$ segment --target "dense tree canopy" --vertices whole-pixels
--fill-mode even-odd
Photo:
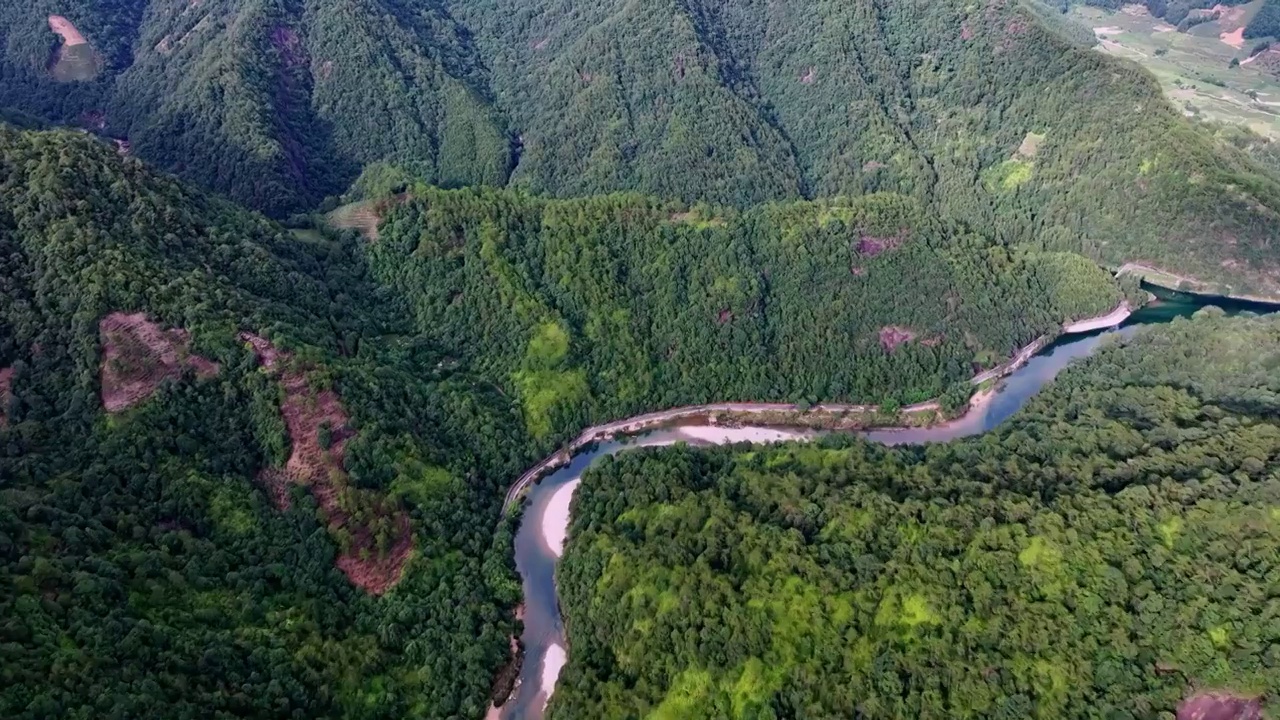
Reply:
[[[1109,266],[1139,260],[1242,291],[1279,294],[1266,248],[1277,239],[1280,175],[1193,127],[1164,99],[1156,81],[1137,66],[1089,50],[1085,39],[1037,0],[794,2],[703,0],[474,0],[466,2],[383,0],[207,0],[198,4],[152,0],[15,1],[0,9],[0,107],[126,139],[137,155],[277,217],[315,207],[323,197],[337,194],[371,162],[392,162],[441,187],[511,184],[560,197],[635,191],[664,198],[745,208],[764,202],[890,192],[912,197],[932,211],[1028,248],[1077,252]],[[55,11],[77,26],[101,61],[92,77],[61,68],[62,49],[46,20]],[[1198,0],[1153,8],[1169,18],[1206,4]]]
[[[1280,680],[1280,513],[1280,318],[1226,320],[1209,310],[1108,346],[1082,365],[1068,370],[1006,426],[973,440],[925,447],[888,448],[838,435],[812,445],[636,451],[611,458],[587,473],[576,497],[568,550],[558,574],[571,654],[549,709],[554,718],[993,717],[1170,717],[1190,688],[1252,697],[1274,693]]]
[[[1263,4],[1247,25],[1244,32],[1244,37],[1252,39],[1263,38],[1275,38],[1280,39],[1280,1],[1274,0],[1264,0]]]
[[[1080,256],[1009,249],[961,226],[940,222],[909,197],[883,193],[854,199],[770,205],[744,214],[701,207],[686,211],[635,195],[549,201],[501,191],[434,191],[418,188],[411,199],[391,210],[369,252],[373,273],[412,305],[416,325],[450,354],[519,396],[531,434],[543,436],[650,409],[725,400],[843,400],[907,404],[937,397],[956,385],[965,386],[979,368],[995,366],[1041,335],[1054,333],[1068,320],[1106,314],[1123,298],[1110,276]]]
[[[1100,266],[1144,262],[1234,291],[1279,294],[1280,162],[1246,133],[1208,132],[1175,112],[1145,71],[1100,54],[1036,0],[652,0],[8,0],[0,3],[0,119],[26,128],[66,124],[86,132],[31,132],[0,124],[0,717],[479,717],[500,687],[521,591],[510,560],[514,519],[499,511],[506,483],[589,424],[671,406],[731,400],[964,403],[972,376],[1068,321],[1105,313],[1134,292]],[[563,576],[574,657],[552,711],[563,717],[658,716],[1059,715],[1094,707],[1143,717],[1170,709],[1187,682],[1250,692],[1275,687],[1276,323],[1202,318],[1105,353],[992,437],[948,447],[886,450],[846,440],[805,449],[688,451],[621,458],[587,480]],[[377,592],[364,592],[343,561],[391,561],[404,571]],[[307,220],[347,192],[345,216],[363,235]],[[1171,19],[1205,6],[1200,0],[1152,1],[1153,12]],[[302,448],[322,459],[319,481],[291,467]],[[108,402],[109,387],[146,386]]]
[[[366,278],[353,238],[293,237],[269,222],[166,181],[88,138],[65,134],[21,134],[0,126],[0,372],[0,455],[0,717],[477,717],[483,713],[495,669],[505,661],[518,589],[509,560],[510,530],[496,520],[503,485],[537,456],[516,409],[495,390],[458,369],[442,368],[429,342],[399,321],[400,305]],[[400,585],[377,599],[357,589],[334,565],[341,544],[327,531],[310,493],[294,489],[292,508],[280,513],[252,478],[285,455],[279,387],[236,339],[238,330],[259,333],[318,368],[309,381],[335,389],[353,418],[356,435],[347,444],[346,465],[352,483],[385,499],[411,518],[416,547]],[[150,401],[108,417],[99,398],[99,319],[111,311],[142,312],[163,325],[190,330],[192,351],[221,364],[216,378],[167,380]]]

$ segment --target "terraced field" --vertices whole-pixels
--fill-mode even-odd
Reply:
[[[1131,5],[1117,13],[1091,7],[1077,7],[1069,16],[1092,29],[1098,40],[1097,48],[1102,52],[1134,60],[1148,69],[1158,78],[1167,95],[1185,114],[1211,121],[1245,125],[1265,137],[1280,138],[1280,76],[1274,68],[1280,68],[1280,50],[1270,50],[1251,60],[1250,51],[1259,43],[1240,38],[1240,31],[1261,5],[1260,0],[1232,9],[1217,20],[1202,23],[1182,32],[1160,19],[1151,16],[1143,6]],[[1233,60],[1239,60],[1239,66],[1230,67]]]

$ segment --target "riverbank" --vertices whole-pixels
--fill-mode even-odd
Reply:
[[[710,422],[747,423],[831,430],[877,430],[918,429],[960,420],[975,407],[972,399],[965,409],[953,416],[942,415],[942,403],[936,399],[905,407],[893,413],[883,412],[878,405],[828,403],[808,407],[791,403],[739,403],[731,402],[686,406],[650,413],[587,428],[573,441],[528,470],[508,489],[503,504],[503,513],[509,512],[528,488],[541,477],[569,463],[578,451],[594,443],[619,437],[639,434],[658,427],[702,419]],[[1127,301],[1122,301],[1116,308],[1102,315],[1065,323],[1058,335],[1043,335],[1022,348],[1005,363],[975,375],[971,380],[972,385],[983,385],[1003,378],[1017,371],[1058,337],[1093,332],[1121,324],[1132,315],[1133,309]]]
[[[1134,275],[1150,285],[1166,290],[1206,298],[1218,298],[1273,305],[1280,304],[1280,294],[1271,296],[1232,292],[1232,287],[1204,281],[1140,263],[1127,263],[1115,271],[1116,278],[1126,275]]]
[[[650,414],[601,426],[616,431],[655,419],[665,420],[630,438],[616,432],[597,444],[559,453],[522,476],[528,485],[508,493],[513,504],[528,490],[523,518],[515,539],[514,553],[524,592],[526,612],[522,641],[524,660],[520,684],[500,709],[501,720],[540,720],[570,649],[569,632],[560,613],[556,575],[560,555],[552,550],[548,532],[563,553],[571,519],[572,491],[560,498],[570,507],[549,512],[551,501],[566,485],[576,482],[600,458],[635,449],[683,443],[702,445],[779,440],[814,440],[825,435],[815,427],[797,429],[793,420],[825,411],[861,410],[861,414],[849,413],[843,420],[867,421],[872,406],[823,405],[804,409],[784,404],[746,404],[753,411],[739,415],[723,409],[708,413],[709,408],[741,408],[733,403],[709,406]],[[1064,324],[1063,339],[1038,338],[1001,366],[976,377],[975,381],[1001,380],[982,385],[961,415],[939,423],[937,403],[922,403],[900,411],[915,410],[907,425],[891,429],[861,430],[858,434],[869,442],[896,445],[946,442],[980,435],[1002,425],[1023,408],[1046,385],[1071,364],[1090,355],[1116,337],[1130,337],[1143,325],[1160,324],[1191,316],[1208,305],[1217,305],[1228,314],[1280,311],[1280,306],[1263,307],[1245,302],[1217,302],[1157,290],[1159,301],[1133,311],[1120,306],[1108,314]],[[1098,333],[1112,321],[1125,323],[1114,332]],[[793,427],[750,427],[765,421]],[[532,483],[550,470],[550,474],[536,484]],[[780,407],[792,415],[778,415]],[[739,421],[748,426],[731,427]],[[831,421],[842,418],[837,411]]]

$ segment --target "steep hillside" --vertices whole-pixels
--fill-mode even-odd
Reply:
[[[514,181],[561,196],[626,187],[675,197],[740,205],[752,196],[828,196],[888,191],[912,195],[935,210],[1028,246],[1080,252],[1114,266],[1140,259],[1241,290],[1280,293],[1271,246],[1277,239],[1280,186],[1275,175],[1189,125],[1163,98],[1155,81],[1138,67],[1090,52],[1044,14],[1017,2],[908,2],[782,3],[703,0],[644,7],[617,0],[587,5],[563,0],[490,0],[457,4],[454,12],[476,30],[477,44],[491,63],[495,93],[526,145]],[[746,185],[741,172],[763,158],[777,171]],[[676,121],[694,101],[702,124]],[[774,178],[799,176],[796,184],[779,184]]]
[[[805,2],[490,0],[462,3],[391,0],[120,0],[108,7],[79,0],[55,11],[87,41],[71,53],[48,25],[55,10],[43,0],[21,0],[2,11],[13,21],[0,66],[6,80],[0,99],[7,109],[84,125],[125,140],[137,155],[276,216],[311,208],[324,196],[338,193],[369,163],[388,160],[441,187],[507,183],[561,197],[630,190],[672,199],[746,208],[763,202],[893,192],[913,197],[931,211],[1030,248],[1077,252],[1113,267],[1139,261],[1236,292],[1280,295],[1272,246],[1279,238],[1280,181],[1275,173],[1193,126],[1162,97],[1157,82],[1135,66],[1092,52],[1052,10],[1031,0]]]
[[[1193,320],[1149,330],[1128,344],[1108,346],[1083,366],[1068,370],[1006,426],[981,438],[925,448],[887,448],[838,436],[810,445],[744,449],[671,449],[623,454],[588,472],[575,498],[569,545],[557,578],[571,653],[547,712],[550,718],[946,717],[1063,718],[1123,717],[1252,720],[1269,716],[1275,705],[1280,605],[1275,586],[1280,538],[1280,319],[1224,319],[1206,311]]]
[[[771,205],[752,212],[720,215],[705,207],[688,212],[641,196],[619,195],[581,200],[548,201],[500,191],[441,191],[417,188],[411,199],[391,208],[369,250],[373,274],[412,304],[416,326],[455,358],[470,364],[521,399],[529,432],[540,437],[650,409],[724,400],[845,400],[906,404],[949,394],[959,403],[968,398],[968,381],[980,368],[994,366],[1043,333],[1055,332],[1067,320],[1107,313],[1122,297],[1111,276],[1079,256],[1010,250],[979,234],[938,221],[909,197],[886,194],[836,201]]]
[[[0,716],[10,718],[118,716],[127,717],[477,717],[483,713],[494,673],[505,660],[518,590],[508,560],[509,531],[494,533],[502,485],[536,454],[514,409],[501,395],[459,370],[443,370],[429,343],[394,320],[404,312],[368,282],[351,244],[328,238],[301,243],[265,220],[160,178],[98,143],[72,134],[20,134],[0,125],[0,648]]]
[[[483,66],[471,48],[467,32],[436,7],[377,0],[305,1],[213,0],[191,3],[181,0],[121,0],[119,11],[90,2],[71,3],[66,13],[90,44],[108,59],[100,76],[87,82],[63,82],[49,69],[58,50],[42,4],[31,0],[5,8],[13,21],[3,72],[16,81],[0,93],[3,104],[56,121],[80,125],[128,141],[131,151],[166,169],[220,191],[241,202],[275,215],[305,210],[346,187],[366,163],[391,159],[436,184],[447,186],[505,182],[511,160],[503,122],[488,101]]]

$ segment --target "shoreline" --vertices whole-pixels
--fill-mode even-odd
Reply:
[[[1280,296],[1268,296],[1216,291],[1217,284],[1140,263],[1129,262],[1120,267],[1114,272],[1117,279],[1123,275],[1134,275],[1144,282],[1167,291],[1196,296],[1200,298],[1216,298],[1273,305],[1280,305]]]
[[[903,407],[886,423],[875,422],[881,413],[879,405],[826,403],[805,408],[793,403],[726,402],[684,406],[639,415],[587,428],[575,439],[522,474],[505,494],[502,509],[504,516],[541,477],[569,463],[581,449],[599,441],[640,434],[649,430],[704,416],[710,418],[713,424],[723,415],[735,422],[750,422],[750,416],[784,416],[786,420],[778,419],[766,424],[833,430],[859,430],[892,431],[944,426],[962,420],[981,404],[990,400],[995,392],[979,390],[960,413],[921,425],[902,422],[903,417],[942,410],[939,398]],[[1116,326],[1124,322],[1134,311],[1126,299],[1112,310],[1101,315],[1065,323],[1057,335],[1042,335],[1017,351],[1012,358],[971,378],[970,384],[981,385],[1003,378],[1017,371],[1057,338],[1066,335],[1087,333]],[[846,422],[851,415],[867,416],[872,422],[851,425]],[[801,418],[809,418],[818,422],[805,423]],[[983,396],[980,403],[974,404],[978,396]]]
[[[542,478],[570,464],[581,451],[596,443],[666,429],[680,442],[721,444],[734,442],[739,434],[745,442],[776,442],[782,440],[819,437],[825,431],[864,433],[871,440],[892,444],[916,442],[911,431],[965,431],[970,425],[981,424],[991,411],[990,407],[1006,385],[998,381],[1015,374],[1060,336],[1084,334],[1121,325],[1134,311],[1126,299],[1108,313],[1063,324],[1060,333],[1042,335],[1021,348],[1008,360],[969,379],[977,387],[962,411],[946,417],[938,399],[906,406],[886,415],[877,405],[831,403],[805,407],[788,403],[719,403],[680,407],[644,414],[587,428],[576,438],[525,472],[507,491],[503,505],[504,514],[513,510]],[[541,531],[534,542],[556,559],[562,556],[571,522],[571,502],[580,480],[574,479],[555,491],[537,519]],[[550,654],[559,651],[564,659],[550,664],[567,662],[567,638],[562,637],[539,658],[537,682],[541,685],[532,700],[547,702],[561,667],[549,667]],[[491,705],[490,710],[500,716],[503,708],[520,694],[521,686],[517,683],[500,705]]]

